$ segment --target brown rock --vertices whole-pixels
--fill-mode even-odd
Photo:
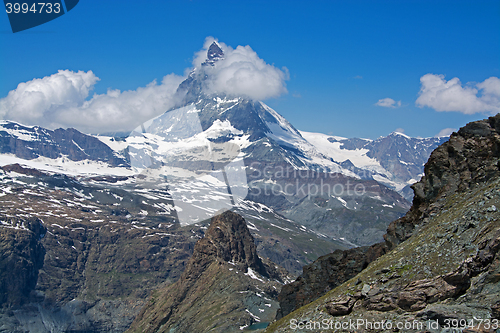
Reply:
[[[348,297],[348,298],[338,300],[335,302],[328,303],[326,306],[326,309],[329,314],[333,316],[340,316],[349,314],[352,310],[353,307],[355,303],[354,299]]]
[[[376,259],[386,251],[385,244],[381,243],[368,247],[362,247],[345,250],[337,250],[330,254],[319,258],[311,264],[303,267],[303,274],[293,282],[284,286],[283,287],[278,297],[280,304],[280,308],[277,314],[277,319],[282,318],[296,309],[315,300],[323,295],[330,290],[350,279],[367,267],[369,263]]]

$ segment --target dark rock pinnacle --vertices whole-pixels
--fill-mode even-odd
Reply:
[[[224,58],[224,54],[222,50],[216,42],[214,41],[210,46],[207,52],[207,60],[201,65],[209,65],[213,66],[215,62],[219,60]]]

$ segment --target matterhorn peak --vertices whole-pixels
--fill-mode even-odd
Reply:
[[[215,62],[219,60],[224,58],[224,53],[215,40],[210,46],[207,52],[207,60],[201,65],[209,65],[213,66]]]

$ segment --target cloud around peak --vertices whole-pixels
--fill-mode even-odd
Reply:
[[[421,107],[430,107],[437,111],[460,112],[465,114],[486,113],[495,113],[500,112],[500,79],[496,77],[491,77],[480,83],[469,83],[463,87],[458,77],[453,78],[446,82],[444,75],[438,75],[429,73],[420,78],[421,87],[418,98],[416,101],[416,106]]]
[[[204,92],[208,94],[214,94],[221,93],[234,96],[242,96],[256,100],[263,100],[271,98],[275,98],[287,92],[286,86],[286,82],[289,78],[289,74],[286,67],[280,69],[272,65],[268,64],[258,56],[256,52],[249,46],[238,46],[234,49],[224,43],[216,41],[212,36],[205,40],[204,47],[201,51],[197,52],[193,61],[193,66],[207,75],[203,83]],[[203,66],[201,65],[206,59],[208,49],[215,40],[224,53],[224,58],[215,62],[213,66]]]
[[[174,107],[178,106],[183,96],[176,93],[179,85],[190,71],[203,69],[207,77],[203,88],[206,93],[221,93],[246,97],[257,100],[277,97],[287,92],[285,82],[288,78],[287,68],[279,69],[266,63],[248,46],[239,46],[235,49],[221,42],[217,42],[224,53],[224,58],[216,62],[214,66],[200,66],[207,59],[207,49],[216,40],[210,37],[205,40],[204,47],[194,55],[193,68],[186,69],[184,76],[172,74],[166,75],[159,84],[154,80],[145,87],[139,87],[135,90],[125,91],[110,89],[104,94],[89,95],[100,79],[91,71],[80,71],[60,70],[55,74],[21,83],[5,97],[0,99],[0,118],[15,121],[29,125],[37,125],[49,128],[72,127],[87,133],[96,133],[128,131]]]
[[[434,136],[435,137],[449,137],[452,133],[457,131],[457,129],[455,128],[445,128],[441,130],[439,130],[441,131]]]

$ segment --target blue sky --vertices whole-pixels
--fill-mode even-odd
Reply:
[[[264,101],[285,117],[298,129],[342,136],[377,138],[400,128],[410,136],[430,137],[447,128],[458,128],[471,121],[485,118],[499,111],[497,81],[487,79],[500,77],[500,1],[492,1],[214,1],[180,1],[82,0],[73,10],[57,19],[26,31],[12,34],[6,13],[0,16],[0,98],[4,98],[22,82],[53,75],[60,70],[93,72],[101,81],[96,82],[87,100],[94,94],[104,94],[110,89],[135,90],[172,73],[181,76],[191,67],[195,53],[202,49],[206,37],[212,36],[229,46],[249,45],[261,59],[279,69],[286,67],[290,76],[285,85],[288,93]],[[422,85],[420,79],[427,74],[435,74],[427,81],[429,90],[420,100],[420,108],[416,104]],[[432,82],[446,86],[446,95],[433,99]],[[471,104],[470,108],[461,108],[461,100]],[[448,82],[457,77],[461,82]]]

